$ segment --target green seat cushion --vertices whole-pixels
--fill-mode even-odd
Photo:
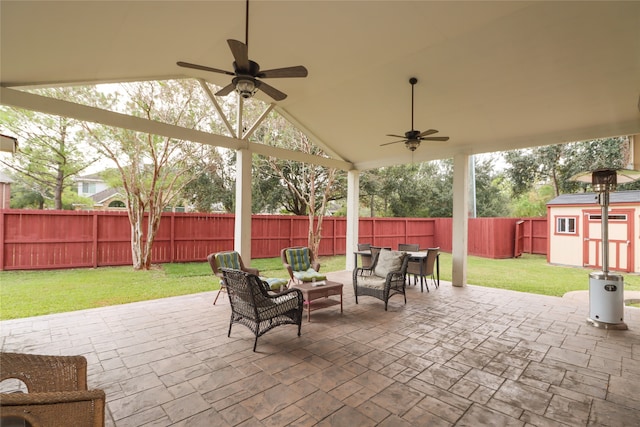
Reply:
[[[227,252],[216,255],[216,259],[218,263],[221,268],[227,268],[239,270],[241,269],[240,262],[239,254],[236,252]]]
[[[301,272],[307,271],[311,266],[310,258],[309,253],[309,249],[305,247],[306,248],[287,249],[287,259],[289,262],[289,264],[294,272],[298,271]]]
[[[294,271],[293,273],[295,278],[303,282],[311,282],[313,279],[318,280],[325,280],[326,276],[316,271],[312,268],[308,268],[307,270],[303,271]]]
[[[260,279],[264,282],[266,282],[271,290],[277,290],[284,286],[288,285],[288,281],[287,279],[279,278],[272,278],[260,277]]]

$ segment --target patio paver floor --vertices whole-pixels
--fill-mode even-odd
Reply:
[[[391,298],[388,313],[380,300],[365,296],[355,305],[350,272],[329,273],[329,278],[344,283],[344,314],[334,307],[314,312],[310,323],[304,319],[301,338],[296,336],[296,326],[280,326],[259,338],[257,352],[252,352],[253,334],[242,325],[234,325],[230,339],[227,335],[230,312],[226,294],[213,306],[215,292],[0,322],[1,350],[45,354],[82,354],[88,358],[90,388],[103,388],[107,395],[106,426],[466,426],[494,425],[507,426],[636,426],[640,424],[640,309],[624,308],[629,331],[600,330],[587,324],[588,306],[583,301],[471,286],[456,288],[445,282],[428,294],[411,285],[405,306],[401,297]]]

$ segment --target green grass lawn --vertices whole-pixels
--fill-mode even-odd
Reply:
[[[219,281],[212,276],[208,262],[163,264],[149,271],[133,271],[131,267],[106,267],[94,269],[0,272],[0,320],[28,317],[188,294],[214,290],[219,287]],[[476,285],[558,296],[573,290],[588,290],[588,270],[547,265],[545,256],[526,255],[517,259],[494,260],[469,256],[467,282]],[[279,258],[252,260],[252,267],[258,268],[263,276],[287,278],[287,274]],[[321,257],[322,271],[327,272],[345,270],[345,256]],[[451,281],[451,254],[442,253],[440,259],[441,280]],[[640,290],[640,275],[625,274],[625,290]]]

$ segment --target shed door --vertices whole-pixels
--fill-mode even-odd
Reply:
[[[633,252],[634,248],[633,235],[633,209],[610,209],[608,218],[609,262],[609,269],[627,272],[633,272]],[[583,263],[585,267],[600,269],[602,268],[602,245],[601,210],[583,210],[584,238]]]

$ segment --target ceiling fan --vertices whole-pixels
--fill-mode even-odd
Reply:
[[[418,130],[414,130],[414,86],[417,82],[417,78],[413,77],[408,80],[412,87],[411,106],[411,130],[404,133],[404,136],[389,134],[387,136],[399,138],[404,138],[400,140],[382,144],[380,145],[383,146],[393,144],[400,142],[404,142],[406,147],[411,151],[415,151],[419,146],[421,141],[448,141],[450,137],[434,137],[428,136],[438,132],[439,130],[431,129],[421,132]]]
[[[286,94],[258,79],[273,78],[306,77],[308,73],[307,69],[303,66],[295,66],[261,71],[258,63],[249,60],[248,55],[249,0],[246,0],[246,17],[245,44],[238,40],[228,39],[227,41],[234,59],[233,66],[233,72],[196,64],[179,61],[177,65],[182,67],[225,74],[230,76],[234,76],[231,83],[220,90],[214,95],[219,96],[226,96],[234,90],[241,96],[246,99],[252,97],[258,89],[277,101],[284,100],[287,96]]]

